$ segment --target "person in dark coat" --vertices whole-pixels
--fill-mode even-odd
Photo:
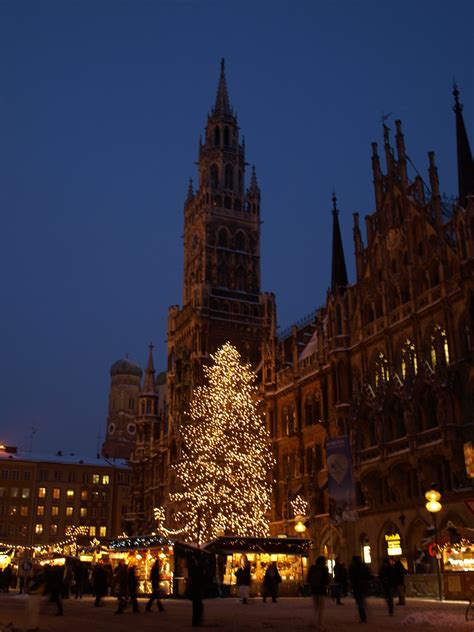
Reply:
[[[115,579],[117,590],[117,596],[118,602],[117,609],[115,614],[122,614],[125,608],[127,603],[128,589],[129,585],[128,578],[128,571],[124,560],[120,559],[119,563],[115,571]]]
[[[75,592],[75,599],[82,599],[83,594],[86,575],[86,568],[83,563],[79,562],[74,568],[73,574],[74,572]]]
[[[205,577],[204,567],[201,558],[196,553],[188,556],[188,576],[187,593],[192,602],[192,626],[197,627],[202,625],[204,609],[203,600]]]
[[[313,603],[316,615],[316,626],[318,630],[322,630],[322,624],[327,595],[327,589],[330,582],[329,572],[326,563],[326,558],[323,556],[319,556],[313,565],[311,565],[308,571],[307,583],[309,584],[313,600]]]
[[[280,575],[278,569],[276,562],[271,562],[267,568],[264,576],[263,585],[263,602],[266,602],[267,596],[271,596],[273,604],[277,602],[278,591],[278,587],[282,580]]]
[[[362,561],[360,556],[354,556],[348,572],[351,585],[355,601],[356,601],[361,622],[367,622],[367,617],[365,602],[369,591],[372,575],[367,565]]]
[[[388,607],[389,615],[393,617],[394,611],[394,605],[393,598],[396,585],[396,580],[394,568],[389,558],[385,556],[379,571],[379,578],[385,599]]]
[[[336,558],[334,568],[334,578],[336,586],[336,605],[343,605],[341,600],[341,596],[347,597],[348,591],[348,575],[347,570],[344,564],[340,562],[339,558]]]
[[[398,605],[406,605],[405,596],[405,576],[407,572],[405,568],[400,559],[397,559],[395,563],[393,568],[395,577],[395,587],[398,597]]]
[[[156,559],[151,570],[150,575],[150,580],[152,587],[152,593],[148,602],[145,609],[145,610],[150,613],[153,602],[156,600],[159,612],[165,611],[160,599],[160,564],[159,559]]]
[[[108,579],[107,572],[102,560],[99,560],[97,564],[95,565],[92,576],[92,583],[93,591],[95,595],[95,599],[94,606],[98,607],[102,606],[102,598],[107,595],[108,587]]]
[[[63,583],[64,567],[60,566],[55,566],[45,565],[44,577],[45,585],[45,595],[49,595],[50,601],[56,603],[58,609],[57,616],[63,616],[62,594],[63,590]]]
[[[237,589],[240,599],[241,597],[242,604],[248,604],[248,599],[250,594],[251,574],[251,569],[250,564],[246,555],[242,553],[240,560],[240,565],[236,572],[235,571]]]
[[[136,569],[134,565],[130,565],[128,569],[128,591],[132,607],[134,613],[139,613],[139,608],[137,598],[138,583],[138,579],[136,575]]]
[[[3,582],[3,592],[8,593],[12,582],[13,570],[11,564],[8,564],[5,569],[4,569],[2,578]]]

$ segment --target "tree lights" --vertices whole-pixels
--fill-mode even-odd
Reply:
[[[208,384],[197,388],[194,392],[188,415],[188,420],[181,429],[183,443],[181,459],[174,465],[178,486],[177,491],[170,494],[170,501],[180,507],[173,517],[177,528],[185,539],[199,543],[211,540],[220,535],[254,536],[265,536],[269,534],[268,515],[270,508],[271,488],[270,473],[274,463],[270,445],[270,438],[257,410],[258,401],[256,388],[254,384],[256,377],[249,365],[242,365],[240,353],[229,343],[225,343],[212,357],[213,365],[203,368]],[[157,509],[154,516],[164,519],[163,512]],[[172,533],[159,524],[158,528],[164,533]]]

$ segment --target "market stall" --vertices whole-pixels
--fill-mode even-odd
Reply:
[[[276,562],[282,580],[279,591],[282,596],[298,595],[302,593],[308,569],[308,557],[311,540],[298,538],[251,538],[226,536],[215,539],[203,547],[217,555],[217,580],[224,595],[234,595],[236,591],[236,582],[235,573],[240,563],[240,556],[245,553],[251,565],[251,595],[255,596],[261,594],[264,575],[270,562]]]
[[[450,523],[447,528],[439,533],[437,539],[438,548],[442,555],[444,587],[444,597],[447,599],[469,599],[474,598],[474,529],[463,527],[457,527]],[[436,544],[432,543],[431,550],[436,554]]]

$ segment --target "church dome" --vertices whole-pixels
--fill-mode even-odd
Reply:
[[[131,375],[136,376],[140,378],[142,377],[142,370],[139,365],[131,361],[127,358],[123,358],[113,363],[110,369],[110,373],[111,377],[118,375]]]

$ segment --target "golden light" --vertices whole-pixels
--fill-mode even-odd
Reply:
[[[437,490],[431,489],[425,493],[425,497],[427,501],[438,501],[441,499],[441,495]]]
[[[435,500],[431,500],[425,504],[426,509],[431,513],[436,513],[442,510],[442,504]]]
[[[303,533],[305,532],[307,528],[305,524],[303,522],[299,521],[295,524],[294,528],[297,533]]]

